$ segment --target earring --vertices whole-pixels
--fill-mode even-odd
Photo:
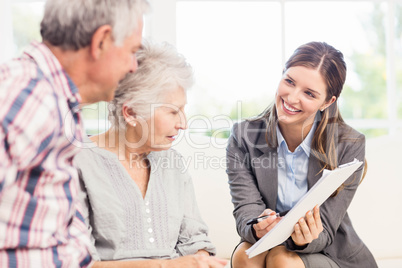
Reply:
[[[136,123],[135,122],[126,120],[126,123],[133,126],[134,128],[136,125]]]

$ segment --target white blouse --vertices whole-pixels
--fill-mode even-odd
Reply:
[[[157,258],[174,258],[185,255],[193,254],[202,249],[214,254],[216,250],[207,235],[208,229],[201,217],[196,203],[192,181],[184,167],[182,156],[173,149],[157,152],[151,152],[148,156],[151,168],[149,184],[144,199],[136,184],[119,161],[117,155],[106,150],[96,147],[92,142],[93,148],[85,148],[75,157],[74,162],[79,172],[82,191],[81,199],[84,209],[82,213],[90,231],[93,247],[90,251],[94,260],[121,260]]]

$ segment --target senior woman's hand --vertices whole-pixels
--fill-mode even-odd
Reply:
[[[294,243],[298,246],[303,246],[311,242],[319,237],[319,235],[323,230],[322,222],[320,216],[319,209],[318,205],[313,208],[314,214],[309,211],[305,214],[305,219],[301,218],[295,226],[294,231],[291,236]]]
[[[263,237],[264,235],[274,228],[275,225],[280,221],[281,217],[276,217],[276,212],[270,209],[265,209],[258,217],[271,215],[269,217],[256,224],[252,225],[256,233],[256,236],[259,238]]]

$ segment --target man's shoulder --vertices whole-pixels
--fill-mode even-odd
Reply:
[[[1,65],[0,66],[0,91],[6,91],[10,92],[10,88],[14,91],[19,90],[27,90],[36,88],[40,84],[41,86],[37,88],[42,90],[48,90],[52,88],[49,80],[43,73],[37,64],[32,60],[28,58],[17,58]]]
[[[52,85],[48,78],[43,73],[35,62],[31,59],[22,57],[11,60],[8,62],[0,65],[0,103],[13,103],[17,100],[26,99],[32,97],[36,98],[38,100],[45,100],[46,96],[54,97],[54,90]]]
[[[37,64],[33,60],[23,57],[15,58],[7,62],[0,65],[0,81],[4,81],[12,79],[17,79],[22,81],[37,78],[38,76],[42,76]]]

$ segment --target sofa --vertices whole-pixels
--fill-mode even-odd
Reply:
[[[355,228],[360,236],[374,255],[380,268],[402,268],[402,262],[402,176],[396,173],[399,162],[398,152],[402,147],[401,135],[368,139],[366,143],[366,158],[368,162],[368,173],[361,184],[349,209],[349,213]],[[192,177],[199,209],[204,220],[209,227],[209,236],[217,248],[217,256],[226,259],[230,259],[233,249],[240,239],[236,231],[234,219],[232,215],[233,207],[229,190],[228,179],[225,171],[226,165],[225,151],[227,140],[195,134],[184,133],[178,137],[173,147],[182,154],[185,163],[188,167],[188,171]]]

